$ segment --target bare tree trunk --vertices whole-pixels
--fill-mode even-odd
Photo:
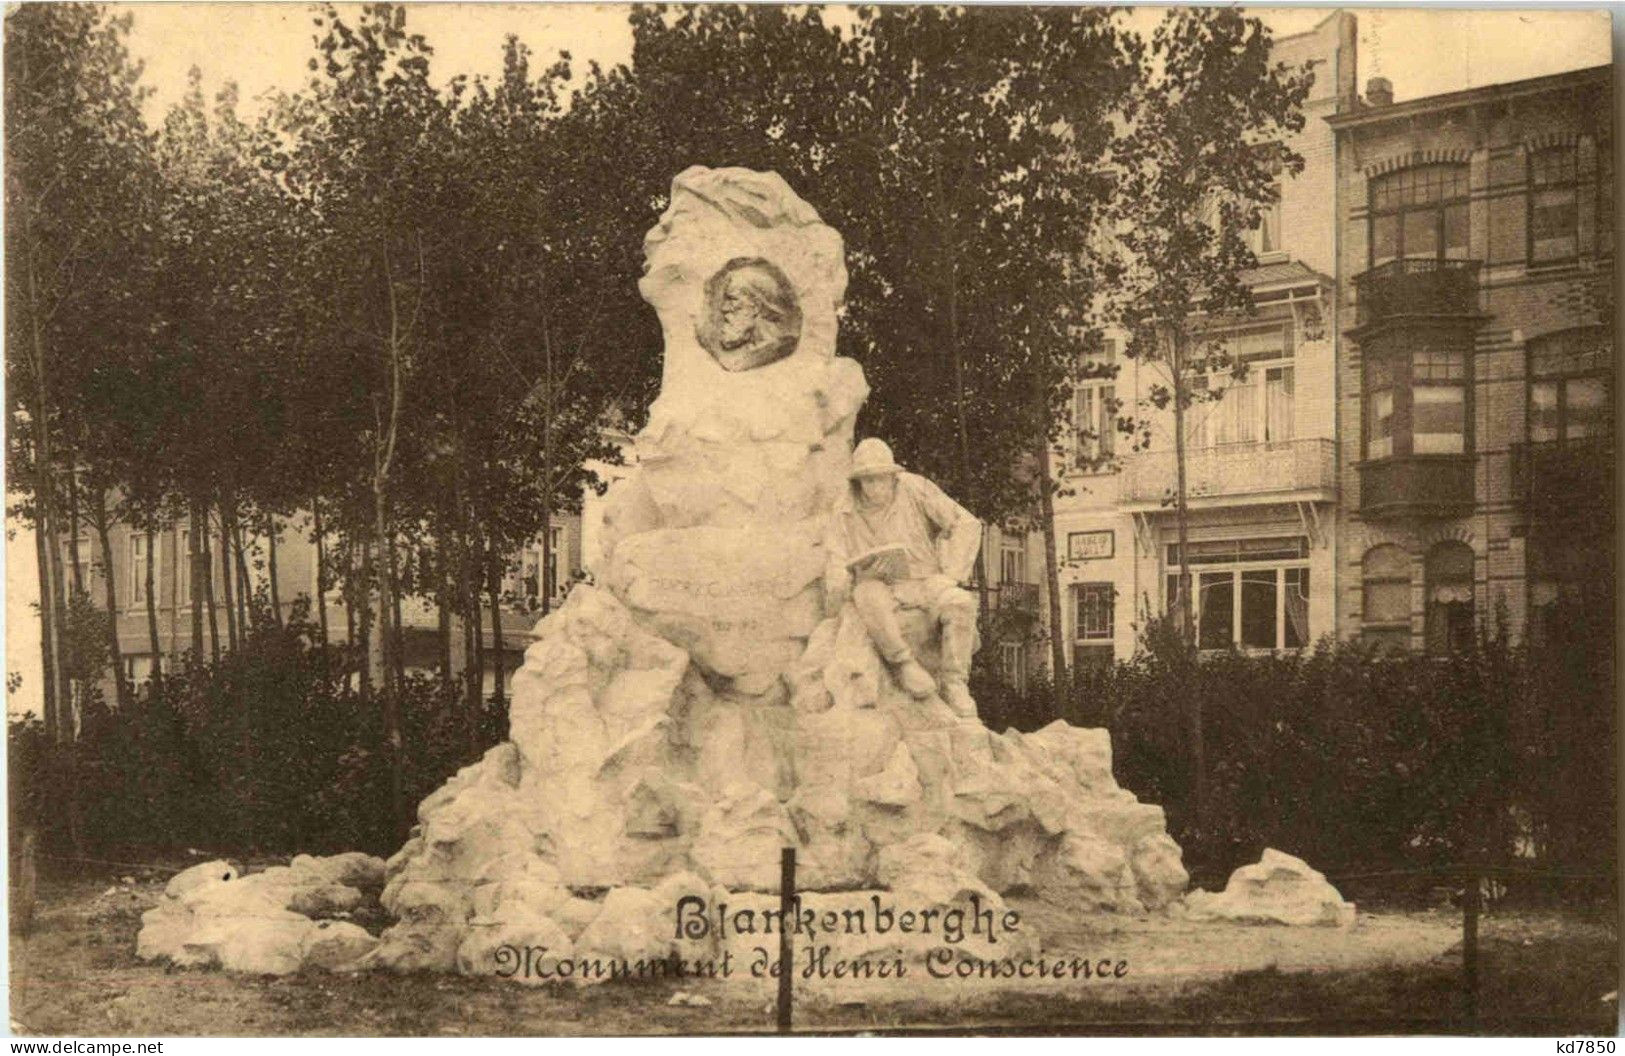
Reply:
[[[51,441],[51,406],[46,359],[46,342],[41,322],[45,312],[44,295],[40,287],[31,210],[22,209],[26,291],[26,311],[29,318],[31,363],[36,404],[32,409],[35,420],[36,501],[39,505],[38,522],[44,526],[41,533],[45,541],[45,580],[41,583],[43,608],[48,610],[42,623],[54,632],[48,636],[53,656],[48,668],[56,677],[54,738],[58,743],[72,738],[72,681],[64,663],[66,651],[63,641],[67,620],[60,596],[64,585],[60,567],[60,551],[54,534],[59,528],[55,505],[54,454]],[[77,789],[70,791],[71,801],[77,799]]]
[[[477,594],[473,587],[471,570],[474,545],[472,538],[466,532],[462,538],[458,558],[458,593],[463,639],[462,675],[464,680],[466,727],[470,757],[477,755],[479,746],[480,717],[482,712],[482,679],[478,664],[479,652],[480,621]]]
[[[363,545],[361,549],[360,581],[357,585],[354,596],[360,609],[357,621],[358,671],[359,690],[363,698],[370,701],[374,685],[372,625],[373,627],[372,581],[373,566],[370,547]]]
[[[256,597],[246,560],[247,527],[239,518],[231,533],[235,558],[235,572],[238,584],[238,616],[241,644],[246,645],[251,631],[257,628],[265,614],[256,607]]]
[[[106,613],[105,632],[110,661],[113,667],[116,701],[121,708],[126,707],[130,699],[130,688],[123,663],[118,633],[118,612],[114,571],[105,490],[97,488],[91,512],[94,527],[103,556],[104,572],[102,579]]]
[[[1188,396],[1188,380],[1185,376],[1186,364],[1186,338],[1182,327],[1176,327],[1173,336],[1173,369],[1170,373],[1174,383],[1176,478],[1175,508],[1177,541],[1180,566],[1176,587],[1181,639],[1187,657],[1192,657],[1196,646],[1188,546],[1187,459],[1184,423]],[[1187,694],[1187,698],[1192,777],[1192,807],[1196,826],[1200,829],[1205,822],[1207,801],[1203,708],[1200,694]]]
[[[327,594],[325,534],[321,515],[319,494],[312,493],[313,530],[315,539],[316,591],[315,607],[318,618],[319,640],[324,652],[330,644],[326,600]]]
[[[236,519],[235,500],[230,501],[222,500],[220,504],[220,539],[222,547],[220,566],[223,604],[226,611],[229,648],[235,652],[240,644],[237,609],[234,586],[235,571],[232,527]]]
[[[277,539],[279,528],[275,514],[267,514],[267,564],[268,586],[271,608],[271,615],[274,625],[280,629],[283,625],[283,619],[277,570]]]
[[[152,653],[151,677],[154,691],[161,687],[163,675],[162,666],[162,646],[157,612],[158,608],[156,595],[155,552],[157,537],[155,532],[150,526],[145,529],[145,596],[150,648]]]
[[[58,738],[59,712],[57,673],[59,664],[57,648],[58,614],[53,602],[52,571],[49,559],[51,528],[44,514],[44,505],[36,493],[35,529],[40,601],[42,700],[43,718],[48,736],[54,741]]]
[[[358,623],[355,604],[354,588],[355,570],[352,544],[345,542],[343,546],[343,584],[341,592],[346,622],[346,649],[348,654],[355,654],[358,641]],[[346,664],[345,673],[346,683],[348,680],[348,664]]]
[[[211,660],[217,664],[221,657],[214,578],[214,560],[209,509],[205,503],[201,509],[200,539],[203,550],[203,602],[207,609]]]
[[[191,637],[194,662],[201,664],[204,656],[203,618],[204,614],[204,593],[207,582],[206,509],[201,502],[194,500],[191,508],[188,541],[188,559],[191,567],[189,598],[191,609]]]
[[[471,571],[470,583],[469,616],[473,638],[473,647],[470,676],[473,689],[477,715],[483,714],[485,700],[483,687],[486,659],[483,612],[477,580]]]
[[[501,590],[500,559],[494,550],[487,557],[487,586],[490,602],[493,634],[494,662],[494,699],[499,708],[505,706],[505,647],[500,600]]]
[[[381,662],[383,731],[390,762],[390,798],[393,835],[399,837],[404,835],[410,824],[405,798],[404,775],[404,748],[400,720],[398,686],[392,686],[390,670],[393,650],[386,648],[392,636],[390,623],[394,604],[393,536],[388,530],[387,499],[382,478],[375,478],[374,495],[374,526],[380,558],[384,564],[380,578],[378,634],[380,645],[386,647],[378,652]]]
[[[442,690],[449,696],[454,688],[452,633],[452,600],[453,580],[449,570],[448,556],[452,544],[448,534],[436,546],[435,567],[437,614],[437,630]],[[449,524],[449,518],[443,518],[442,523]]]
[[[1070,676],[1064,630],[1062,601],[1060,592],[1059,567],[1055,535],[1055,516],[1048,427],[1050,418],[1047,400],[1042,392],[1039,397],[1041,408],[1041,431],[1035,453],[1039,475],[1040,526],[1044,540],[1045,562],[1045,583],[1048,601],[1054,717],[1065,719],[1071,697]]]
[[[173,528],[173,543],[170,547],[171,556],[169,560],[170,573],[169,582],[168,645],[173,669],[173,659],[176,653],[179,633],[179,614],[180,606],[179,585],[182,556],[180,546],[180,532],[178,523],[166,528],[164,535],[168,536]]]
[[[552,511],[550,497],[544,499],[541,521],[541,533],[542,547],[538,572],[538,584],[541,595],[541,612],[544,617],[552,611],[553,594],[557,589],[556,577],[553,571],[555,563],[552,534]]]
[[[391,535],[388,564],[390,583],[392,634],[391,654],[392,662],[392,675],[397,692],[402,692],[406,683],[405,668],[405,633],[402,609],[402,597],[398,567],[397,539]]]
[[[77,474],[76,470],[69,469],[69,506],[70,516],[69,549],[72,578],[72,597],[86,596],[88,593],[84,585],[83,566],[80,545],[81,526]],[[104,553],[104,561],[110,556]]]

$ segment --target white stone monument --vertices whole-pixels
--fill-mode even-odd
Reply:
[[[1035,734],[995,733],[921,684],[903,689],[849,600],[826,597],[826,530],[849,485],[855,417],[868,391],[859,364],[836,354],[837,315],[846,281],[841,238],[774,173],[691,168],[674,179],[670,206],[647,238],[642,294],[660,315],[666,343],[662,390],[637,441],[637,468],[610,492],[598,586],[581,585],[540,624],[511,690],[511,736],[422,802],[412,837],[387,863],[380,902],[395,920],[359,965],[505,975],[505,950],[546,948],[547,959],[701,957],[727,946],[717,930],[683,939],[673,920],[683,896],[736,907],[776,905],[781,847],[798,849],[798,886],[810,905],[852,906],[878,895],[918,910],[966,903],[998,907],[1008,892],[1027,891],[1080,913],[1143,913],[1182,899],[1188,879],[1159,807],[1140,803],[1113,780],[1108,733],[1055,723]],[[213,893],[158,909],[143,936],[144,956],[186,947]],[[940,674],[934,627],[904,610],[904,628],[924,666]],[[261,900],[273,918],[292,912],[290,880]]]

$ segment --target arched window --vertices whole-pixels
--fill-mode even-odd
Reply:
[[[1427,554],[1425,566],[1425,591],[1426,643],[1429,654],[1442,655],[1471,648],[1474,631],[1474,556],[1470,547],[1460,542],[1449,541],[1437,544]]]
[[[1437,163],[1411,167],[1371,178],[1369,186],[1370,210],[1370,262],[1373,267],[1390,260],[1410,258],[1443,259],[1466,259],[1469,254],[1468,165],[1464,163]]]
[[[1367,551],[1362,563],[1363,596],[1362,637],[1368,641],[1404,649],[1409,648],[1411,599],[1411,559],[1400,547],[1389,544],[1375,547]]]

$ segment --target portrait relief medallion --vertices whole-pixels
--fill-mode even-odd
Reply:
[[[802,325],[802,313],[791,283],[779,268],[763,258],[741,257],[729,261],[705,283],[703,313],[695,332],[699,342],[726,371],[739,372],[758,368],[789,357],[798,346]]]

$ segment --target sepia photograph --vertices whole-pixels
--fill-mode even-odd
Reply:
[[[1608,8],[185,2],[16,2],[3,16],[7,1033],[59,1046],[12,1051],[163,1053],[161,1039],[721,1036],[1525,1037],[1609,1053],[1620,1031],[1616,685],[1615,31]]]

